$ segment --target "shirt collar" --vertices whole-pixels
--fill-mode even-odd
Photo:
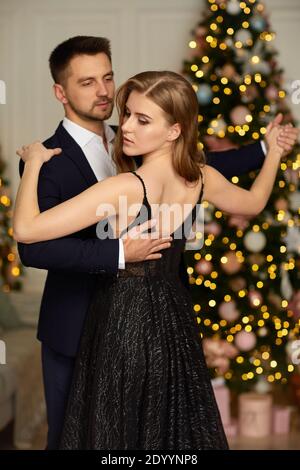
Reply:
[[[102,144],[102,137],[95,133],[86,129],[79,125],[75,123],[66,117],[64,117],[63,122],[63,126],[71,136],[81,148],[85,147],[92,139],[96,137]],[[115,133],[111,127],[103,120],[104,131],[107,141],[111,143],[115,137]]]

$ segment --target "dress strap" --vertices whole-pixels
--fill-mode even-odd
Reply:
[[[141,182],[143,186],[144,194],[144,200],[147,200],[147,196],[146,189],[144,182],[140,175],[139,175],[134,171],[132,171],[132,172]]]
[[[202,171],[200,170],[201,188],[198,200],[197,202],[193,208],[192,213],[192,222],[193,224],[195,220],[199,213],[200,207],[202,200],[204,188],[204,180]]]
[[[203,195],[204,187],[204,180],[203,175],[201,169],[200,170],[201,186],[201,188],[199,198],[197,204],[201,203]]]

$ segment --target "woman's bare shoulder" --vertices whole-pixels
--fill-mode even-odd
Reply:
[[[133,172],[123,172],[125,173],[120,173],[114,176],[112,176],[104,180],[104,181],[113,182],[116,184],[129,185],[134,181],[137,179],[132,173]]]
[[[107,186],[116,188],[119,193],[128,194],[126,195],[133,194],[138,194],[143,191],[140,180],[131,172],[125,172],[108,178],[103,181]]]
[[[213,166],[206,164],[205,164],[201,166],[201,170],[205,180],[215,177],[220,174],[218,170],[216,170]]]

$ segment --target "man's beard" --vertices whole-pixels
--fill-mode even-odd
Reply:
[[[73,112],[77,114],[80,118],[86,121],[94,121],[98,122],[100,121],[104,121],[110,118],[113,112],[113,100],[109,100],[109,105],[107,110],[102,114],[98,116],[92,113],[92,111],[85,111],[81,110],[78,108],[69,100],[69,105]],[[93,110],[95,107],[94,105]]]

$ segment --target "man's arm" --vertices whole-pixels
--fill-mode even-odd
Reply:
[[[263,164],[265,157],[262,147],[261,142],[256,143],[243,146],[239,149],[215,152],[208,152],[206,156],[207,158],[207,164],[215,168],[224,176],[228,179],[232,178],[234,176],[238,176],[261,168]]]
[[[207,164],[215,168],[224,176],[228,179],[232,178],[232,176],[238,176],[247,173],[251,171],[260,169],[263,165],[269,143],[269,137],[273,127],[281,125],[283,121],[283,114],[279,113],[268,125],[266,129],[265,139],[259,142],[241,147],[240,149],[216,152],[207,152]],[[298,139],[299,134],[299,130],[290,124],[282,126],[283,131],[280,135],[277,142],[280,147],[284,150],[283,157],[286,157],[292,150]]]
[[[72,236],[48,241],[29,244],[18,243],[18,248],[21,261],[24,265],[41,269],[91,273],[96,274],[101,273],[115,274],[118,269],[119,247],[119,239],[114,239],[100,240],[96,238],[83,240]],[[44,165],[40,173],[39,186],[39,200],[40,210],[44,211],[60,203],[60,192],[56,180],[49,167]],[[20,176],[22,176],[24,168],[24,162],[20,160],[19,168]]]

